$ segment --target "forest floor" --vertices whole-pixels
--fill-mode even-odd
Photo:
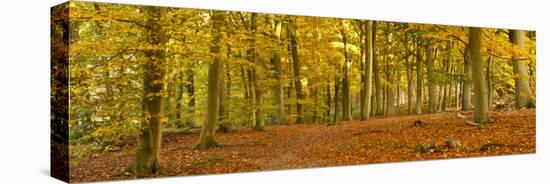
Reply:
[[[448,112],[432,114],[374,117],[365,122],[358,121],[342,122],[332,126],[324,124],[311,124],[267,126],[265,131],[260,132],[249,129],[241,129],[228,133],[216,133],[216,139],[221,146],[206,150],[193,150],[192,147],[198,138],[198,133],[168,133],[163,138],[162,146],[163,174],[150,177],[194,175],[290,169],[377,163],[486,156],[532,153],[536,152],[536,115],[533,109],[501,111],[491,112],[493,123],[479,127],[467,124],[464,119],[457,116],[457,112]],[[72,182],[130,179],[135,176],[121,172],[132,159],[135,152],[135,142],[130,142],[125,146],[117,151],[102,153],[91,153],[71,161],[70,178]],[[445,147],[446,139],[458,140],[462,145],[452,149]],[[435,148],[423,150],[421,146],[435,144]],[[472,112],[463,112],[467,119],[472,119]],[[412,124],[417,119],[423,122],[419,127]]]

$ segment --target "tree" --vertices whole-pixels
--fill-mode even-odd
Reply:
[[[416,51],[416,70],[417,78],[416,83],[417,81],[416,88],[416,112],[417,114],[421,114],[422,113],[423,95],[423,82],[422,63],[422,53],[420,48],[417,42]]]
[[[256,43],[257,23],[258,13],[251,13],[249,27],[249,38],[248,40],[249,48],[247,51],[248,59],[253,67],[248,69],[247,73],[248,73],[249,86],[250,102],[252,110],[252,116],[251,118],[254,126],[254,130],[260,131],[264,131],[264,124],[265,124],[262,113],[262,109],[260,108],[262,100],[261,91],[259,87],[257,71],[255,66],[257,63]]]
[[[381,69],[380,65],[378,61],[376,49],[377,48],[376,44],[377,36],[376,34],[378,25],[376,21],[373,21],[373,70],[373,74],[375,86],[376,111],[375,115],[382,115],[383,113],[383,86],[381,82]]]
[[[364,71],[364,75],[365,75],[364,79],[363,88],[365,91],[365,98],[363,106],[364,108],[362,114],[362,120],[366,120],[369,119],[370,112],[372,91],[373,57],[373,22],[371,21],[366,21],[365,30],[366,34],[365,35],[365,45],[366,50],[365,57],[366,57],[364,67],[365,65]]]
[[[488,123],[490,120],[487,95],[487,86],[486,82],[484,68],[485,70],[485,62],[482,57],[481,51],[482,43],[482,28],[469,27],[469,48],[471,57],[472,65],[472,75],[474,87],[475,108],[474,119],[476,123]]]
[[[143,111],[143,116],[141,124],[140,133],[137,140],[137,145],[136,154],[134,160],[126,169],[140,176],[144,174],[157,173],[161,171],[161,162],[160,158],[162,130],[162,96],[164,72],[165,53],[164,49],[152,49],[144,51],[148,59],[144,66],[144,78],[143,76],[144,92],[142,105]],[[148,33],[150,38],[150,43],[155,46],[161,48],[165,46],[166,40],[165,33],[160,24],[160,20],[165,13],[166,9],[155,7],[147,7],[145,10],[147,14],[147,25],[149,25]]]
[[[303,122],[304,114],[303,103],[304,97],[300,71],[301,65],[298,55],[298,49],[296,35],[296,24],[294,18],[289,18],[287,26],[287,31],[289,35],[290,41],[290,48],[292,64],[293,71],[294,77],[294,81],[296,96],[296,106],[297,116],[296,123],[299,124]]]
[[[471,108],[471,89],[472,71],[472,67],[470,53],[469,43],[465,45],[464,52],[464,76],[462,88],[462,110],[470,110]]]
[[[274,70],[274,77],[276,81],[273,87],[273,97],[276,108],[275,107],[276,116],[275,114],[277,124],[287,124],[287,119],[286,114],[284,106],[285,103],[284,98],[284,91],[282,79],[282,68],[281,57],[279,51],[275,50],[272,54],[271,60]],[[274,16],[273,23],[273,31],[272,36],[275,42],[277,43],[281,41],[282,21],[280,16]],[[275,45],[280,46],[280,43]]]
[[[433,49],[429,40],[426,44],[426,66],[427,70],[428,88],[428,111],[431,113],[435,113],[437,108],[436,99],[435,78],[434,73],[434,60]]]
[[[352,119],[351,97],[350,86],[350,67],[351,63],[349,54],[348,49],[348,42],[346,33],[344,29],[345,29],[344,21],[341,22],[341,26],[342,28],[340,30],[343,46],[344,63],[343,68],[344,75],[342,81],[342,105],[343,119],[344,121],[348,121]]]
[[[196,149],[207,149],[213,147],[218,146],[214,136],[218,121],[218,115],[220,88],[219,84],[220,82],[220,71],[221,63],[223,58],[223,54],[221,49],[223,36],[225,15],[226,13],[222,11],[214,11],[211,18],[212,24],[212,32],[213,38],[211,42],[210,51],[212,57],[212,61],[208,66],[208,79],[207,116],[201,129],[200,137],[198,141],[194,147]]]
[[[408,114],[412,114],[413,112],[413,72],[414,54],[414,50],[410,49],[413,48],[409,42],[409,36],[406,36],[403,42],[404,42],[404,49],[405,47],[407,53],[405,59],[406,71],[407,91],[407,110]],[[412,43],[414,44],[414,39]]]
[[[527,69],[526,63],[527,59],[521,57],[517,54],[512,55],[512,62],[514,74],[515,88],[515,108],[519,109],[527,107],[530,108],[535,107],[535,103],[531,93],[531,89],[529,83],[529,75]],[[521,51],[525,51],[525,31],[521,30],[510,30],[509,35],[511,43]]]

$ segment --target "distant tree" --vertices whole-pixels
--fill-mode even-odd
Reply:
[[[223,57],[223,53],[221,49],[222,42],[221,42],[223,38],[224,22],[226,12],[220,11],[213,11],[211,20],[212,22],[212,33],[213,37],[210,48],[210,52],[212,55],[212,61],[208,67],[208,79],[207,116],[201,129],[200,137],[198,141],[194,147],[196,149],[206,149],[217,146],[219,144],[216,141],[214,136],[218,121],[219,105],[220,85],[219,87],[220,79],[220,70],[221,64]]]

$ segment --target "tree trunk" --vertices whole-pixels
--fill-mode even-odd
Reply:
[[[461,106],[460,107],[461,103],[460,105],[461,97],[461,92],[460,90],[462,89],[461,82],[457,81],[455,85],[455,106],[456,104],[455,108],[457,111],[460,110]],[[458,66],[455,71],[455,74],[458,74]]]
[[[186,86],[189,98],[190,98],[187,104],[187,114],[192,115],[186,121],[185,126],[188,127],[193,127],[195,126],[194,122],[195,106],[195,101],[194,74],[195,76],[194,71],[193,69],[188,69],[187,72],[187,86]],[[192,64],[191,67],[194,67],[194,64]]]
[[[338,105],[339,87],[339,78],[337,75],[335,79],[334,92],[334,111],[333,124],[337,123],[338,121],[339,106]]]
[[[490,121],[489,113],[488,109],[487,90],[487,86],[485,76],[484,74],[485,64],[482,57],[481,52],[482,39],[481,35],[481,28],[470,27],[469,30],[470,33],[469,38],[470,51],[472,63],[472,75],[474,86],[475,110],[474,118],[476,123],[486,123]]]
[[[248,72],[249,82],[249,88],[251,96],[250,95],[251,105],[252,109],[253,107],[252,116],[252,121],[254,126],[254,130],[260,131],[264,131],[264,125],[265,123],[263,118],[261,106],[262,100],[262,96],[258,81],[258,77],[255,65],[257,65],[256,50],[255,51],[256,43],[257,22],[258,14],[256,13],[251,13],[249,32],[249,38],[248,42],[249,44],[249,48],[247,52],[249,61],[252,65],[252,68],[249,68]]]
[[[262,104],[263,103],[262,92],[259,87],[258,76],[256,70],[253,70],[253,81],[255,93],[255,100],[256,112],[255,110],[256,123],[254,129],[255,130],[259,131],[263,131],[264,129],[265,121],[263,113]]]
[[[220,67],[222,58],[221,43],[223,39],[224,22],[225,16],[225,12],[221,11],[214,11],[212,17],[212,37],[213,37],[210,48],[210,53],[213,57],[213,61],[209,64],[208,71],[208,81],[207,104],[207,116],[202,127],[199,139],[197,143],[194,147],[194,149],[207,149],[218,145],[214,137],[216,126],[217,128],[219,102],[220,88],[219,90],[220,74]]]
[[[179,71],[177,75],[177,84],[176,103],[176,121],[177,127],[183,127],[184,123],[185,124],[183,119],[181,115],[183,95],[184,89],[185,87],[183,83],[183,72]]]
[[[303,111],[304,113],[303,104],[304,96],[302,90],[302,86],[300,70],[301,65],[299,60],[298,53],[296,37],[296,26],[294,20],[293,21],[290,17],[289,22],[287,27],[288,29],[288,35],[289,33],[291,51],[292,63],[294,78],[296,97],[296,106],[297,116],[296,123],[298,124],[302,123],[303,119]]]
[[[365,44],[366,37],[363,33],[363,31],[358,31],[360,32],[359,36],[360,52],[360,72],[359,70],[360,76],[360,90],[359,94],[360,100],[359,98],[360,114],[360,120],[363,121],[366,119],[366,113],[365,109],[366,101],[366,93],[365,89],[366,83],[365,76],[366,78],[366,72],[365,68],[366,62],[366,42]],[[363,25],[359,26],[359,30],[363,29]]]
[[[515,54],[512,58],[512,62],[514,74],[515,86],[515,108],[519,109],[527,107],[530,108],[535,107],[534,97],[532,96],[529,82],[529,75],[527,69],[526,63],[528,60],[521,57]],[[525,50],[525,31],[521,30],[510,30],[510,40],[517,48],[521,50]]]
[[[287,124],[287,119],[284,106],[284,91],[282,79],[282,74],[281,57],[279,51],[274,51],[272,55],[271,62],[274,68],[274,76],[276,81],[273,88],[273,92],[274,102],[276,107],[275,114],[275,118],[276,124]],[[273,31],[273,37],[278,41],[282,40],[281,39],[282,22],[280,17],[276,16],[274,20]]]
[[[413,112],[413,61],[411,60],[415,59],[412,57],[408,57],[410,58],[407,58],[406,68],[407,86],[407,110],[408,114],[412,114]]]
[[[422,60],[421,49],[417,44],[416,51],[416,72],[417,76],[416,93],[416,114],[420,114],[422,113],[423,93],[423,83],[422,64]]]
[[[366,50],[365,57],[365,68],[364,72],[365,78],[364,82],[363,87],[365,91],[364,102],[363,106],[364,108],[362,114],[364,114],[364,119],[361,120],[368,120],[370,115],[371,107],[372,86],[373,70],[373,48],[374,44],[373,39],[373,22],[371,21],[367,21],[365,27],[366,31],[365,40],[366,47],[365,45]]]
[[[430,113],[434,113],[437,111],[436,96],[436,92],[433,67],[434,63],[434,59],[433,56],[431,42],[430,44],[429,40],[426,46],[426,64],[427,68],[428,88],[428,110]]]
[[[379,68],[379,64],[377,60],[378,59],[376,53],[375,48],[376,50],[376,40],[377,22],[373,21],[372,27],[373,31],[372,35],[373,55],[373,73],[375,89],[375,97],[376,101],[375,106],[375,110],[373,109],[374,110],[376,115],[383,115],[383,93],[383,87],[380,79],[381,71]]]
[[[164,66],[165,60],[165,49],[156,49],[154,50],[148,50],[144,52],[148,59],[144,66],[144,91],[142,103],[143,115],[140,131],[140,134],[137,139],[137,147],[134,161],[126,169],[134,173],[139,176],[160,172],[161,168],[160,154],[161,150],[162,124],[161,120],[162,112],[162,95],[164,74],[165,70]],[[149,33],[151,44],[159,47],[164,48],[166,42],[165,33],[161,26],[159,21],[164,14],[166,10],[162,8],[154,7],[148,7],[146,10],[148,14],[147,23],[149,26]]]
[[[330,79],[329,79],[326,85],[326,106],[327,104],[326,112],[326,120],[324,121],[330,121],[331,109],[332,108],[331,106],[332,102],[331,97],[331,90],[330,90],[331,88],[330,81],[331,83]]]
[[[472,105],[471,102],[471,90],[472,70],[472,66],[470,56],[470,52],[469,45],[471,44],[466,44],[466,46],[464,52],[464,76],[462,88],[462,110],[470,110]]]
[[[492,57],[489,57],[487,62],[486,71],[487,91],[488,89],[487,95],[488,105],[488,109],[491,110],[491,107],[493,103],[492,93],[493,89],[492,78]]]
[[[230,75],[229,74],[229,63],[226,62],[224,65],[220,64],[220,73],[219,92],[219,104],[218,115],[219,113],[218,120],[219,124],[218,128],[220,132],[222,132],[226,133],[230,131],[230,125],[228,121],[228,117],[229,113],[227,108],[230,88],[229,79]],[[227,57],[231,57],[230,54],[230,48],[227,48],[228,52]],[[226,76],[220,74],[224,74],[225,72]]]
[[[395,113],[395,94],[397,83],[394,79],[395,79],[395,70],[390,69],[389,65],[390,65],[388,57],[384,57],[386,62],[386,75],[388,84],[386,86],[386,109],[385,114],[388,115],[394,115]]]
[[[343,119],[344,121],[348,121],[352,119],[351,111],[350,80],[349,72],[350,68],[350,59],[348,55],[347,46],[347,37],[343,27],[341,31],[342,40],[344,45],[343,51],[344,57],[344,63],[343,67],[344,75],[342,81],[342,89],[343,97],[342,101]]]

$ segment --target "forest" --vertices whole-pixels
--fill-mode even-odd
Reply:
[[[409,23],[256,13],[82,2],[71,2],[52,9],[52,14],[68,16],[68,21],[52,15],[52,61],[69,61],[69,129],[70,179],[77,182],[135,178],[225,173],[422,160],[514,154],[535,153],[536,63],[536,31]],[[55,52],[56,48],[68,47],[69,54]]]

